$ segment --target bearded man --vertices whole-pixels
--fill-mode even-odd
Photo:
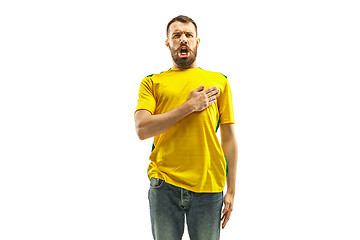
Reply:
[[[191,240],[218,240],[220,236],[221,220],[223,229],[230,218],[234,202],[237,159],[237,145],[234,127],[234,117],[231,90],[227,77],[219,73],[204,70],[198,67],[196,63],[197,50],[200,40],[197,35],[197,25],[192,19],[186,16],[181,15],[174,18],[168,23],[166,31],[167,37],[165,44],[170,50],[174,67],[159,74],[153,74],[144,78],[140,85],[138,104],[135,113],[135,124],[138,137],[142,140],[147,138],[154,137],[148,172],[150,186],[148,194],[153,238],[157,240],[164,240],[181,239],[184,231],[185,216],[189,235]],[[220,125],[221,143],[219,142],[216,133]],[[227,182],[227,192],[223,198],[223,192]]]

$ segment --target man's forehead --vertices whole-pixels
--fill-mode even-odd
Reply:
[[[194,33],[196,32],[195,27],[191,22],[181,23],[183,22],[176,21],[170,25],[170,32],[189,32]]]

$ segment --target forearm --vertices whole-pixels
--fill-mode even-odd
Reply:
[[[188,101],[176,108],[168,112],[161,114],[152,115],[150,114],[138,117],[138,121],[136,121],[136,127],[139,138],[143,140],[144,139],[152,137],[160,134],[164,132],[179,121],[195,111],[194,110],[193,107]]]
[[[235,194],[236,174],[237,167],[238,151],[237,142],[235,137],[232,138],[224,141],[222,141],[222,148],[226,157],[228,166],[227,185],[227,192],[230,193]]]
[[[194,112],[201,112],[212,104],[216,102],[216,99],[219,95],[219,90],[215,87],[211,87],[204,90],[204,86],[200,86],[200,87],[192,91],[188,99],[185,103],[174,109],[168,112],[161,114],[153,115],[149,112],[145,110],[140,110],[136,112],[135,116],[135,120],[136,130],[138,135],[141,140],[155,136],[160,134],[164,132],[179,121]]]

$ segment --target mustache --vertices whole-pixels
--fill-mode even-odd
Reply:
[[[176,52],[180,50],[182,47],[186,47],[189,52],[194,52],[192,50],[188,45],[184,44],[180,44],[179,48],[178,48],[175,50]]]

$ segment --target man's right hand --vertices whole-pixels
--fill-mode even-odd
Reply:
[[[193,107],[194,112],[198,112],[203,111],[203,110],[211,105],[216,102],[216,100],[219,95],[219,90],[215,87],[211,87],[204,90],[204,86],[201,86],[191,92],[188,101]]]

